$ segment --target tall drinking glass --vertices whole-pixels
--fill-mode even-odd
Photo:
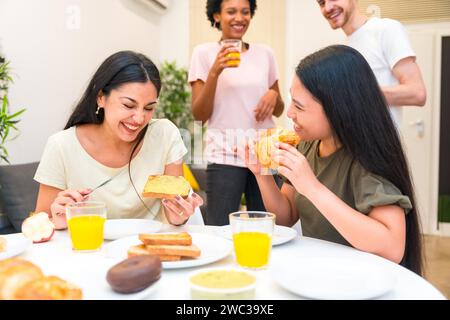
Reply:
[[[237,262],[241,267],[255,269],[259,269],[267,267],[269,261],[272,244],[272,238],[275,222],[275,215],[269,212],[247,211],[241,211],[239,212],[231,213],[229,216],[232,233],[234,249]]]
[[[80,251],[84,252],[89,251],[94,251],[99,250],[103,242],[104,223],[106,219],[106,203],[100,202],[86,201],[88,202],[80,202],[68,204],[66,207],[66,212],[67,222],[72,243],[72,246],[75,251]]]

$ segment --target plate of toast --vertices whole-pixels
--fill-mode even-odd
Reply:
[[[290,241],[299,235],[295,229],[283,226],[275,225],[274,230],[272,237],[272,245],[275,246],[283,244]],[[232,240],[231,225],[227,225],[219,227],[214,231],[217,235],[227,239]]]
[[[180,232],[178,233],[156,233],[140,234],[136,236],[132,236],[113,241],[104,247],[105,253],[107,258],[123,259],[134,256],[141,255],[156,255],[160,257],[164,269],[188,268],[208,264],[222,259],[228,256],[232,251],[232,243],[224,238],[209,234],[197,233]]]

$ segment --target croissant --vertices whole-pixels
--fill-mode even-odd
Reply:
[[[18,289],[15,295],[15,299],[22,300],[82,300],[82,293],[81,289],[62,279],[58,277],[54,276],[47,276],[27,283],[23,286]]]
[[[261,165],[265,168],[276,169],[279,164],[272,160],[271,155],[273,149],[276,142],[282,142],[287,143],[293,146],[298,145],[300,141],[300,137],[293,131],[279,128],[274,128],[266,130],[259,135],[259,138],[255,144],[255,150],[257,158]]]
[[[15,295],[18,290],[27,283],[34,280],[39,279],[44,276],[40,268],[30,262],[23,259],[17,258],[11,258],[1,261],[0,262],[0,300],[10,300],[15,299]]]
[[[44,276],[40,268],[29,261],[19,258],[10,258],[0,262],[0,300],[13,300],[17,299],[36,300],[41,300],[45,299],[55,300],[82,299],[82,294],[81,289],[55,276]]]

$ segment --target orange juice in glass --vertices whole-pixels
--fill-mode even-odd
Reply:
[[[245,268],[256,269],[266,268],[269,263],[270,255],[272,244],[272,238],[275,222],[275,215],[268,212],[246,211],[241,211],[239,212],[231,213],[229,216],[232,234],[235,255],[238,265]]]
[[[104,223],[106,219],[106,204],[101,202],[86,201],[88,202],[81,202],[69,204],[66,207],[66,214],[68,227],[72,243],[72,246],[75,251],[95,251],[99,249],[103,243],[103,237]]]
[[[227,45],[231,45],[229,50],[233,50],[226,54],[227,59],[228,58],[235,58],[232,60],[230,60],[226,63],[230,66],[239,66],[242,48],[242,41],[238,39],[225,39],[221,41],[221,45],[223,46]]]

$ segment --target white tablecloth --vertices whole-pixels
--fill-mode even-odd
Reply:
[[[320,240],[304,237],[299,237],[287,243],[272,248],[271,261],[288,257],[294,255],[300,255],[306,259],[318,257],[344,257],[358,261],[368,261],[388,267],[397,277],[397,282],[393,289],[378,299],[446,299],[443,295],[427,281],[414,273],[400,266],[382,258],[356,250],[352,248]],[[39,265],[46,274],[58,275],[67,279],[69,274],[76,274],[77,270],[89,268],[95,269],[99,265],[104,264],[105,256],[103,250],[92,253],[76,253],[72,251],[68,231],[60,231],[55,233],[51,241],[30,246],[21,256]],[[235,266],[234,257],[231,255],[223,259],[208,265],[195,268],[164,270],[155,290],[146,299],[163,299],[184,300],[189,299],[189,292],[188,275],[199,268],[230,266]],[[281,299],[302,299],[302,297],[293,294],[279,286],[272,277],[270,266],[268,270],[255,271],[257,278],[256,299],[276,300]],[[191,232],[214,233],[215,227],[209,226],[197,226],[191,225],[177,228],[165,225],[163,231],[175,231],[185,230]],[[97,299],[103,299],[100,295]],[[115,264],[111,260],[111,265]]]

